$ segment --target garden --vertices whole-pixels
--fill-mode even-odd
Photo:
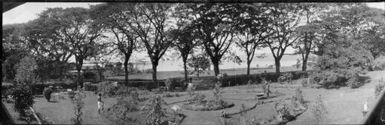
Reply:
[[[15,124],[108,124],[159,125],[248,125],[275,124],[279,125],[314,124],[357,124],[366,117],[384,91],[385,48],[384,44],[385,18],[382,9],[370,8],[364,3],[325,3],[321,4],[307,3],[242,3],[236,4],[210,3],[100,3],[88,7],[52,8],[44,9],[34,20],[21,24],[3,25],[4,57],[2,61],[2,101]],[[181,66],[160,67],[177,60]],[[152,67],[145,67],[147,62]]]

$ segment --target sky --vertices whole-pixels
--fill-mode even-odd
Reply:
[[[80,7],[89,8],[90,5],[95,5],[101,3],[92,2],[88,3],[78,2],[47,2],[28,2],[12,9],[4,13],[3,12],[2,25],[24,23],[32,20],[37,18],[39,13],[40,13],[48,8],[60,7],[64,8],[73,7]],[[160,71],[183,70],[182,65],[182,61],[179,59],[173,59],[161,61],[158,70]],[[266,53],[267,57],[262,59],[256,58],[253,61],[251,65],[252,67],[256,67],[257,63],[261,67],[274,64],[274,60],[268,48],[266,48],[261,50],[257,50],[256,54]],[[299,55],[295,56],[291,55],[284,55],[280,65],[284,66],[290,66],[295,64],[300,57]],[[225,62],[219,66],[223,69],[232,68],[245,68],[247,63],[241,63],[240,65],[230,62]],[[373,2],[369,3],[365,3],[370,7],[377,8],[385,10],[385,2]],[[143,59],[149,62],[149,58],[142,58],[147,55],[143,53],[134,53],[131,60],[141,60]],[[115,61],[119,61],[120,58],[112,55],[111,60]],[[246,57],[242,52],[237,54],[243,59]],[[146,68],[151,68],[151,65],[149,64]],[[288,53],[291,53],[292,50],[288,50]],[[169,52],[168,55],[172,55]]]

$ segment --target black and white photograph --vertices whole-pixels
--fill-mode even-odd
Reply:
[[[385,2],[352,1],[348,2],[274,2],[258,1],[254,2],[184,1],[145,1],[85,2],[21,2],[15,1],[3,2],[2,28],[1,81],[1,124],[62,124],[87,125],[91,124],[110,125],[305,125],[350,124],[385,125]]]

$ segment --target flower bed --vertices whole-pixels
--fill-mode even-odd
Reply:
[[[233,103],[229,103],[222,100],[221,100],[218,102],[214,100],[210,100],[208,101],[204,101],[200,103],[187,103],[182,106],[184,109],[196,111],[208,111],[219,110],[232,107],[235,105]]]

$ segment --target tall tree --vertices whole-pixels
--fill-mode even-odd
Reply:
[[[28,50],[26,46],[25,45],[25,41],[22,37],[24,24],[14,24],[12,25],[4,25],[2,28],[2,54],[1,58],[2,70],[3,76],[2,74],[2,79],[5,80],[14,80],[16,72],[15,68],[14,68],[16,64],[18,64],[21,59],[28,54],[27,50]]]
[[[276,73],[280,73],[281,62],[280,64],[280,62],[287,48],[293,45],[293,43],[299,38],[296,34],[295,29],[298,25],[300,20],[300,15],[297,13],[299,12],[298,5],[293,3],[287,4],[278,3],[274,3],[272,4],[268,4],[267,6],[268,8],[266,12],[269,16],[269,23],[268,27],[270,27],[273,34],[266,39],[265,42],[270,49],[275,61]]]
[[[236,8],[237,4],[219,4],[207,3],[205,4],[194,4],[189,6],[192,10],[191,16],[194,17],[193,25],[199,32],[199,38],[202,40],[205,51],[209,56],[214,67],[214,71],[216,76],[220,73],[219,69],[219,65],[223,56],[227,53],[230,47],[234,41],[233,39],[234,35],[234,20],[233,20],[235,16],[241,14]]]
[[[188,8],[186,8],[185,4],[177,4],[176,8],[173,14],[173,16],[176,20],[176,29],[172,31],[172,35],[175,39],[173,43],[173,45],[179,52],[181,57],[182,57],[184,72],[184,76],[186,83],[188,80],[187,61],[188,58],[190,54],[192,54],[194,47],[198,46],[199,43],[196,37],[196,35],[194,35],[195,31],[192,26],[191,23],[192,19],[188,17]]]
[[[246,54],[247,71],[247,75],[250,75],[250,67],[251,63],[255,56],[255,52],[257,48],[262,47],[264,47],[264,41],[269,35],[267,24],[266,16],[262,14],[265,11],[263,5],[257,4],[245,4],[241,6],[240,5],[238,9],[243,12],[243,13],[239,15],[236,19],[237,23],[236,29],[237,29],[236,45],[242,49]]]
[[[153,79],[157,84],[157,68],[159,61],[168,49],[172,44],[173,39],[170,38],[170,31],[172,27],[170,26],[171,6],[173,6],[169,4],[151,3],[145,3],[141,4],[136,4],[132,11],[128,12],[131,17],[131,19],[134,23],[129,24],[130,28],[133,30],[140,40],[144,45],[147,50],[147,53],[150,58],[152,64],[153,74]]]
[[[91,8],[92,12],[91,14],[94,19],[99,23],[104,24],[104,29],[108,31],[112,32],[114,39],[114,43],[113,41],[114,46],[115,46],[113,50],[118,50],[119,54],[124,56],[124,62],[125,80],[127,86],[129,82],[128,77],[129,71],[128,66],[130,58],[132,54],[136,49],[138,43],[138,39],[134,32],[130,26],[133,22],[130,21],[131,16],[127,12],[133,11],[132,9],[134,8],[135,4],[129,3],[109,3],[107,4],[102,4],[95,6]]]
[[[38,58],[39,70],[40,77],[44,79],[51,78],[58,78],[62,79],[67,68],[68,68],[67,63],[72,55],[69,49],[70,44],[66,41],[66,37],[62,31],[61,32],[62,27],[56,25],[60,18],[60,8],[54,9],[49,9],[40,13],[38,18],[26,24],[24,37],[28,41],[27,44],[33,54]]]
[[[99,45],[101,45],[98,40],[102,36],[100,26],[92,20],[89,15],[89,10],[84,8],[68,8],[64,9],[60,8],[56,8],[47,10],[53,10],[54,11],[47,15],[54,16],[58,16],[56,23],[52,24],[55,27],[60,27],[60,31],[65,37],[65,41],[69,43],[68,49],[75,58],[75,61],[77,73],[77,81],[78,85],[82,86],[82,81],[81,72],[84,60],[91,57],[93,55],[100,49]]]
[[[322,5],[318,5],[313,3],[301,3],[299,7],[300,7],[300,11],[302,15],[302,20],[305,20],[305,24],[300,26],[295,30],[298,34],[299,38],[297,42],[296,42],[293,47],[298,51],[294,53],[296,54],[300,54],[301,55],[301,59],[302,71],[306,71],[307,70],[309,55],[313,52],[316,47],[316,44],[322,42],[323,37],[324,39],[324,34],[322,29],[314,22],[318,21],[315,19],[317,19],[324,8],[323,3]]]

